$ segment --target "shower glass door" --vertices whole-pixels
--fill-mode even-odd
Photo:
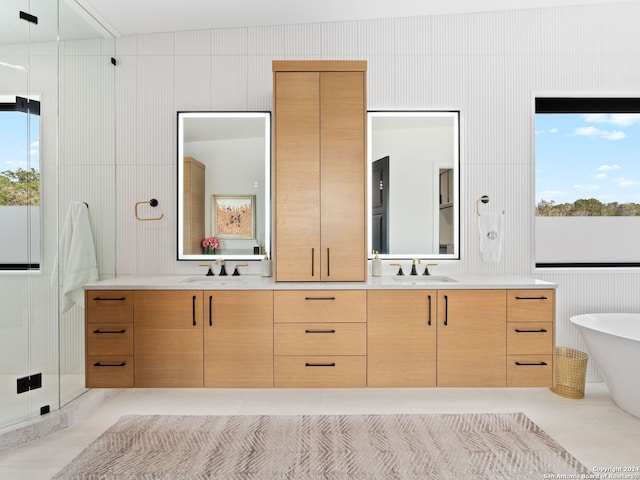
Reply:
[[[17,0],[0,4],[0,228],[2,232],[0,243],[0,426],[15,423],[40,413],[40,403],[54,409],[59,396],[57,355],[39,343],[44,339],[55,348],[57,341],[56,291],[49,286],[41,271],[41,247],[40,214],[41,102],[33,72],[39,71],[38,60],[32,53],[41,32],[34,18],[40,9],[37,0]],[[54,25],[58,24],[55,4],[47,7]],[[55,162],[55,140],[50,150]],[[55,99],[55,81],[49,90]],[[55,113],[49,117],[55,121]]]

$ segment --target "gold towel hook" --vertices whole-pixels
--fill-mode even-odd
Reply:
[[[152,199],[148,201],[142,201],[136,202],[135,207],[135,216],[138,221],[150,221],[159,220],[163,218],[164,214],[162,214],[158,217],[148,218],[141,218],[138,214],[138,206],[142,204],[148,204],[152,207],[156,207],[158,205],[158,201],[156,199]]]

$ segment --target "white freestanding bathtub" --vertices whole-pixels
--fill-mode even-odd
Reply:
[[[602,373],[613,400],[618,406],[633,415],[640,418],[640,383],[638,379],[638,369],[640,365],[640,314],[608,313],[604,314],[584,314],[571,317],[570,321],[577,326],[590,354]]]

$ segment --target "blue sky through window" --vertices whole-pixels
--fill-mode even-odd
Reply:
[[[535,119],[536,204],[543,200],[557,204],[571,203],[579,199],[595,198],[604,203],[640,203],[640,114],[585,114],[537,113]]]
[[[39,171],[39,116],[35,115],[31,115],[30,130],[30,145],[27,136],[27,114],[22,112],[10,111],[0,111],[0,171],[13,170],[20,168],[26,170],[33,168]]]

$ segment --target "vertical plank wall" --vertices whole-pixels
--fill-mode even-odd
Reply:
[[[198,273],[197,262],[176,262],[176,110],[271,110],[271,62],[275,59],[363,59],[368,61],[368,109],[459,109],[461,113],[461,261],[441,261],[435,271],[444,272],[524,274],[559,283],[557,344],[585,348],[575,330],[569,326],[568,316],[589,311],[637,311],[640,307],[640,274],[636,272],[542,272],[534,270],[534,128],[533,99],[536,94],[640,94],[640,46],[635,19],[640,18],[640,6],[637,2],[600,6],[579,6],[465,14],[163,33],[124,37],[116,40],[116,78],[117,238],[117,275]],[[484,264],[478,250],[474,201],[484,193],[492,197],[487,209],[506,210],[505,240],[502,261],[496,264]],[[160,222],[137,222],[133,215],[133,203],[154,197],[161,201],[157,211],[165,214]],[[588,379],[599,380],[599,372],[590,366]]]

